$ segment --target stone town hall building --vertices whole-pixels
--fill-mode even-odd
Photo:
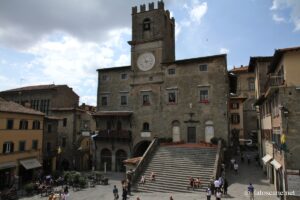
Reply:
[[[132,41],[128,42],[131,47],[131,65],[127,66],[98,69],[98,86],[96,122],[99,135],[95,137],[96,145],[96,158],[97,168],[104,169],[104,162],[107,170],[119,171],[123,170],[121,161],[131,156],[141,156],[153,138],[158,137],[177,142],[197,143],[201,141],[209,142],[212,137],[221,137],[227,140],[228,126],[227,104],[229,91],[227,69],[226,54],[216,55],[179,60],[175,60],[175,19],[170,17],[170,12],[164,9],[164,3],[160,0],[156,9],[154,3],[150,3],[147,10],[145,5],[141,5],[138,13],[137,7],[132,7]]]

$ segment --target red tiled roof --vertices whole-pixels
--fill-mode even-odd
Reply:
[[[5,101],[4,99],[0,98],[0,112],[18,113],[30,114],[35,115],[45,115],[44,113],[34,110],[30,108],[25,107],[21,105],[11,101]]]
[[[244,72],[248,72],[248,66],[235,67],[234,65],[234,68],[229,71],[229,72],[238,73]]]

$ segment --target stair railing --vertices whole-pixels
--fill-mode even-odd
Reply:
[[[219,177],[221,169],[221,164],[223,157],[222,145],[222,141],[220,140],[219,139],[217,148],[216,159],[214,165],[213,178],[212,176],[213,180],[215,180]]]
[[[159,145],[159,143],[158,138],[154,138],[152,142],[150,144],[147,149],[144,153],[139,163],[135,169],[133,173],[132,179],[132,183],[134,184],[137,183],[138,179],[140,175],[143,171],[144,170],[146,165],[153,154]]]

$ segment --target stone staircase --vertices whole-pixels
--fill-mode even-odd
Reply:
[[[140,192],[192,192],[192,189],[188,190],[187,188],[189,185],[189,176],[201,178],[202,186],[200,189],[195,189],[195,191],[204,191],[213,175],[214,167],[216,156],[217,148],[199,147],[187,147],[165,146],[160,146],[154,154],[151,159],[144,171],[140,176],[138,181],[143,174],[146,178],[146,184],[142,185],[136,184],[134,185],[133,190]],[[150,181],[150,175],[152,171],[156,174],[156,181]]]

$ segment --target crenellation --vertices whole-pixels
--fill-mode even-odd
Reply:
[[[147,5],[143,4],[141,5],[140,6],[140,12],[145,12],[146,10],[146,6]]]
[[[154,10],[154,2],[150,3],[149,4],[149,11],[152,10]]]
[[[170,18],[170,11],[168,10],[166,10],[166,14],[168,18],[169,20]]]
[[[164,2],[162,1],[158,1],[158,9],[160,9],[164,10]]]
[[[173,17],[172,16],[171,20],[174,25],[175,25],[175,18]]]
[[[135,7],[132,7],[132,14],[137,14],[137,6],[133,6]]]

